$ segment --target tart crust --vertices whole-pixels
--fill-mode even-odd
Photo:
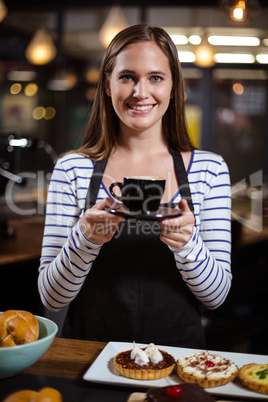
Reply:
[[[216,379],[210,380],[212,379],[204,379],[196,378],[183,372],[183,370],[179,367],[177,367],[177,372],[179,377],[184,381],[188,383],[196,383],[200,385],[201,387],[206,388],[211,388],[220,386],[225,385],[232,381],[236,378],[237,374],[237,372],[231,376],[227,378],[215,380]]]
[[[238,373],[238,369],[236,365],[232,362],[218,355],[213,355],[208,352],[198,352],[200,353],[193,354],[183,359],[189,360],[189,364],[180,364],[180,359],[178,359],[177,364],[177,373],[180,378],[184,381],[188,383],[195,383],[199,384],[202,388],[211,388],[215,387],[222,386],[231,382],[237,377]],[[218,372],[222,371],[222,376],[219,374],[216,378],[212,378],[216,376],[211,375],[213,368],[210,370],[206,370],[199,365],[204,364],[206,357],[207,361],[211,362],[215,361],[212,367],[215,367],[214,371]],[[198,375],[198,373],[191,372],[187,372],[187,367],[192,367],[197,369],[203,375]],[[233,367],[229,374],[227,374],[226,370],[228,366]],[[219,369],[217,363],[219,358],[222,369]]]
[[[131,350],[126,351],[118,353],[114,358],[114,364],[116,369],[118,373],[125,377],[133,379],[142,380],[151,380],[160,379],[166,377],[171,374],[175,366],[175,360],[171,355],[164,351],[160,350],[163,356],[164,364],[161,365],[164,367],[159,367],[159,364],[151,365],[152,367],[148,368],[147,366],[142,366],[135,363],[131,364],[130,353],[131,355]],[[127,368],[125,364],[122,364],[122,359],[128,361]],[[132,365],[136,367],[128,367]]]
[[[268,364],[261,364],[251,363],[243,366],[239,369],[239,373],[238,375],[243,385],[252,390],[259,393],[268,394]],[[262,375],[263,373],[263,379],[262,377],[261,379]]]

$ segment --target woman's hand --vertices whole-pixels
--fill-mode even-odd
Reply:
[[[111,198],[108,197],[97,203],[90,209],[86,210],[80,222],[81,227],[85,236],[94,243],[101,244],[105,243],[111,240],[115,233],[118,227],[119,223],[125,220],[124,218],[110,213],[104,210],[108,207],[116,208],[116,205]]]
[[[179,204],[180,209],[182,210],[182,214],[180,217],[176,218],[162,220],[161,225],[161,230],[160,239],[166,244],[171,247],[176,248],[180,248],[189,241],[192,234],[195,223],[195,218],[193,214],[189,208],[187,202],[184,198]]]

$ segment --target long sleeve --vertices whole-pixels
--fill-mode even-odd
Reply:
[[[43,304],[49,309],[53,311],[57,311],[70,303],[72,299],[76,297],[94,261],[100,250],[101,246],[93,243],[85,237],[80,226],[80,218],[83,212],[84,204],[89,181],[93,171],[93,163],[88,159],[80,155],[71,154],[60,159],[55,166],[50,183],[47,200],[47,206],[41,258],[39,270],[38,286],[41,299]]]
[[[188,287],[198,300],[210,309],[214,309],[220,306],[224,301],[227,296],[231,286],[232,277],[231,272],[231,194],[230,179],[227,165],[220,156],[206,152],[198,151],[195,155],[188,177],[193,199],[196,219],[196,225],[193,233],[189,241],[181,249],[173,249],[176,265]]]

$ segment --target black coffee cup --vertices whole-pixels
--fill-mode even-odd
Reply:
[[[158,210],[161,200],[163,194],[165,189],[165,179],[160,177],[150,176],[133,176],[131,177],[124,177],[123,183],[119,182],[112,183],[109,188],[111,195],[115,198],[123,203],[130,211],[130,212],[137,213],[149,214],[154,213]],[[113,192],[114,187],[119,187],[121,191],[121,196],[119,196]]]

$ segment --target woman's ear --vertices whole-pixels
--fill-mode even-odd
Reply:
[[[105,82],[105,89],[107,96],[111,96],[111,94],[109,82],[107,79]]]

